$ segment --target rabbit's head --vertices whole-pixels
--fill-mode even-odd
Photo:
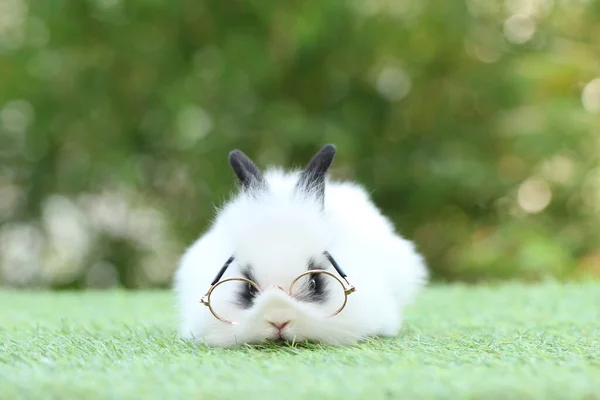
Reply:
[[[204,298],[207,313],[203,338],[207,343],[215,345],[231,345],[237,343],[259,343],[266,340],[313,341],[335,344],[346,344],[359,338],[352,328],[353,319],[348,313],[347,301],[352,301],[353,288],[346,278],[342,268],[328,250],[335,236],[330,225],[325,207],[326,175],[335,155],[335,146],[327,145],[316,154],[303,171],[288,173],[278,170],[271,170],[264,174],[246,155],[237,150],[230,153],[229,161],[240,183],[240,192],[218,212],[212,232],[228,241],[231,254],[218,265],[203,265],[198,267],[214,269],[215,278],[212,282],[210,295]]]

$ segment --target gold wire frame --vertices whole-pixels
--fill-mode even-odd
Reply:
[[[283,291],[291,297],[292,297],[292,290],[295,284],[304,276],[317,273],[322,273],[328,275],[336,280],[341,286],[344,293],[344,300],[342,305],[335,312],[328,316],[330,318],[339,314],[346,307],[348,295],[356,291],[356,288],[344,277],[342,278],[344,282],[328,270],[310,270],[303,273],[294,279],[290,286],[290,290],[286,291],[282,288],[278,286],[276,287]],[[228,278],[220,281],[213,285],[211,285],[206,294],[201,298],[200,303],[208,307],[212,315],[220,321],[232,325],[238,325],[240,322],[230,321],[219,316],[213,308],[210,299],[211,295],[215,288],[224,283],[232,281],[240,281],[252,285],[258,292],[262,292],[260,286],[253,281],[246,278],[238,277]]]

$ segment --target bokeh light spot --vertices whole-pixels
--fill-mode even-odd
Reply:
[[[180,146],[186,148],[194,145],[199,140],[205,137],[213,128],[213,121],[210,115],[203,109],[197,106],[187,106],[180,111],[177,117],[177,127]]]
[[[584,108],[589,112],[595,113],[600,111],[600,78],[596,78],[589,82],[584,88],[582,92],[581,99]]]
[[[384,97],[392,102],[401,100],[408,94],[411,88],[411,80],[407,73],[401,69],[396,67],[384,67],[377,78],[376,86],[379,93]]]
[[[32,121],[34,113],[32,105],[28,102],[23,100],[15,100],[7,103],[0,112],[0,122],[3,128],[14,133],[25,133]]]
[[[504,24],[504,33],[507,40],[516,44],[524,44],[532,38],[536,31],[536,24],[532,17],[515,14],[507,19]]]
[[[549,204],[552,197],[552,193],[550,188],[546,181],[538,178],[530,178],[522,183],[519,187],[517,196],[519,205],[522,210],[528,213],[538,213],[545,209]]]

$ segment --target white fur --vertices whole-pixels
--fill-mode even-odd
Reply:
[[[257,343],[278,337],[278,330],[269,323],[291,321],[283,331],[285,339],[299,341],[309,340],[334,345],[348,345],[372,335],[395,336],[400,329],[403,309],[427,282],[428,273],[422,257],[416,252],[413,244],[397,235],[390,221],[373,205],[364,189],[356,184],[327,181],[324,210],[310,197],[300,198],[292,192],[299,176],[298,172],[287,173],[279,169],[270,169],[264,174],[269,190],[254,196],[241,191],[219,211],[213,225],[184,253],[175,277],[175,286],[181,310],[181,336],[211,345],[227,347],[245,343]],[[335,272],[322,254],[327,250],[346,273],[350,282],[356,286],[356,292],[348,296],[348,304],[341,313],[331,318],[322,318],[317,311],[318,305],[296,301],[280,290],[268,288],[275,284],[288,289],[295,277],[306,271],[308,259],[314,258],[324,267]],[[263,290],[249,310],[238,310],[239,325],[230,325],[217,320],[200,301],[218,271],[233,253],[236,257],[223,278],[239,276],[241,266],[252,264],[254,276]]]

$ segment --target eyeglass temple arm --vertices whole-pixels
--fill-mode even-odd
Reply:
[[[329,252],[325,251],[324,254],[329,261],[340,275],[342,278],[346,278],[347,276],[341,268],[337,263],[333,257],[331,256]]]
[[[218,273],[214,279],[211,283],[211,286],[215,285],[222,277],[223,275],[226,271],[229,266],[234,260],[234,256],[231,256],[225,263]]]
[[[327,258],[331,264],[342,278],[346,278],[346,274],[338,264],[329,253],[328,251],[327,251],[323,253]]]
[[[325,251],[324,254],[329,261],[333,266],[338,273],[344,280],[348,286],[349,287],[345,288],[346,294],[350,294],[356,290],[354,286],[348,281],[347,276],[340,266],[339,266],[335,260],[329,253],[330,252]]]

